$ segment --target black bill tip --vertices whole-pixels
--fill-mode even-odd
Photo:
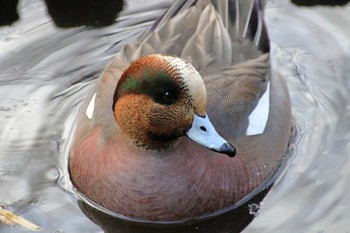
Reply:
[[[229,156],[230,157],[234,157],[236,154],[236,150],[233,146],[228,143],[223,144],[220,148],[220,152],[225,154]]]
[[[236,149],[232,145],[228,143],[223,143],[225,144],[221,144],[223,145],[218,149],[211,148],[211,150],[212,150],[219,153],[225,154],[232,158],[233,157],[235,157],[236,153]]]

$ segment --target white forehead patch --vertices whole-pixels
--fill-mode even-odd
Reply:
[[[195,110],[199,112],[196,113],[201,115],[205,114],[206,102],[206,90],[205,85],[200,74],[199,73],[190,63],[177,57],[175,57],[157,54],[156,56],[166,61],[178,70],[184,82],[188,85],[189,89],[189,93],[192,98],[193,98]]]

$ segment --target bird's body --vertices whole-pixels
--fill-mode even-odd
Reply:
[[[257,1],[248,1],[241,3],[243,11],[247,9],[253,17],[247,17],[245,30],[238,28],[232,29],[220,10],[223,6],[204,0],[199,0],[191,7],[179,2],[156,25],[152,30],[133,43],[126,45],[117,55],[106,69],[98,81],[96,89],[84,103],[78,119],[70,154],[70,171],[73,184],[87,198],[105,208],[127,217],[149,221],[176,221],[200,217],[228,207],[236,203],[250,193],[272,174],[279,165],[287,147],[291,128],[289,95],[285,83],[274,74],[270,75],[269,58],[262,17]],[[201,145],[190,139],[199,132],[190,130],[196,118],[203,119],[208,117],[220,136],[236,148],[237,155],[232,158],[218,153],[222,148],[209,145],[207,140],[195,138]],[[259,101],[268,87],[268,121],[249,118],[260,105]],[[264,127],[262,132],[255,135],[246,135],[253,120],[262,121]],[[186,70],[189,62],[192,66]]]

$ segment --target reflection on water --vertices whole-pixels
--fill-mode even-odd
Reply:
[[[335,6],[340,5],[344,5],[348,3],[350,1],[348,0],[291,0],[292,3],[302,6],[307,6],[324,5]]]
[[[58,1],[54,0],[45,0],[47,7],[48,12],[51,16],[58,27],[70,27],[86,25],[99,27],[104,26],[108,26],[114,23],[116,17],[118,13],[122,10],[123,6],[123,0],[98,0],[100,1],[92,0],[62,0]]]
[[[9,25],[19,19],[19,16],[17,12],[17,6],[18,0],[14,0],[10,1],[6,1],[6,3],[3,1],[0,2],[0,25]]]
[[[44,2],[37,0],[22,1],[18,4],[21,20],[9,27],[0,28],[0,188],[0,205],[34,222],[42,227],[42,232],[102,232],[101,228],[88,219],[79,208],[75,198],[61,188],[64,177],[60,177],[59,163],[62,146],[73,123],[73,119],[84,96],[93,85],[95,80],[114,54],[123,44],[149,27],[152,21],[170,5],[169,1],[147,1],[132,0],[120,14],[116,24],[102,29],[85,28],[57,29],[47,14]],[[294,119],[297,131],[296,141],[290,147],[295,156],[293,163],[263,201],[263,206],[258,215],[244,232],[342,232],[350,227],[349,218],[350,192],[350,173],[348,156],[350,131],[349,121],[350,55],[350,32],[347,25],[350,25],[349,7],[343,8],[298,8],[284,1],[269,0],[267,6],[266,16],[274,53],[273,57],[275,68],[282,72],[287,80],[291,95]],[[23,228],[0,225],[0,232],[27,232]]]
[[[86,216],[101,227],[105,233],[191,233],[196,232],[201,233],[240,232],[252,221],[255,215],[253,212],[257,210],[253,208],[260,208],[256,203],[259,203],[269,190],[266,189],[261,192],[248,201],[248,204],[241,205],[241,206],[218,216],[205,221],[197,222],[187,222],[180,224],[168,224],[164,225],[160,224],[152,224],[131,222],[108,215],[82,202],[78,202],[80,207]]]
[[[124,3],[123,0],[101,0],[97,1],[93,0],[62,0],[58,1],[52,0],[45,0],[47,12],[48,12],[58,27],[70,27],[83,26],[83,25],[99,27],[104,26],[108,26],[114,23],[117,15],[123,8]],[[20,18],[17,11],[18,0],[12,0],[10,1],[0,1],[0,25],[10,25]]]

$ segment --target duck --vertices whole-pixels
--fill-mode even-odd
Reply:
[[[148,30],[137,39],[125,45],[116,55],[97,80],[95,88],[86,98],[78,115],[69,154],[69,177],[76,191],[89,202],[122,218],[135,221],[169,223],[204,218],[241,203],[275,174],[286,152],[291,134],[291,105],[286,81],[270,66],[270,50],[268,34],[263,18],[262,4],[256,0],[237,0],[233,1],[211,0],[179,0]]]

